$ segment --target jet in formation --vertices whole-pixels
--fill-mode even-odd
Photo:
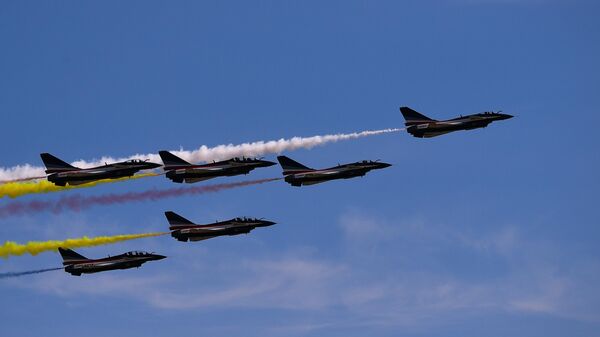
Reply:
[[[254,229],[258,227],[267,227],[276,224],[274,222],[261,219],[247,218],[235,218],[230,220],[217,222],[210,224],[196,224],[172,211],[166,211],[165,215],[169,223],[171,232],[171,236],[180,241],[186,242],[188,241],[201,241],[219,236],[230,235],[247,234]]]
[[[283,169],[284,180],[293,186],[312,185],[335,179],[346,179],[363,176],[368,172],[375,169],[382,169],[391,166],[391,164],[375,161],[366,160],[337,166],[325,169],[316,170],[303,165],[285,156],[278,156],[277,158]]]
[[[167,151],[159,151],[159,154],[164,164],[163,168],[166,173],[166,177],[176,183],[192,183],[223,176],[232,176],[246,174],[257,168],[275,165],[275,162],[252,158],[234,158],[222,161],[204,164],[192,164]]]
[[[137,267],[139,268],[143,263],[150,261],[155,261],[167,258],[164,256],[152,253],[134,251],[115,256],[99,259],[89,259],[69,249],[59,247],[58,249],[62,257],[65,272],[75,276],[80,276],[84,273],[94,273],[111,270],[126,269]]]
[[[415,137],[422,138],[429,138],[460,130],[470,130],[478,128],[484,128],[494,121],[504,120],[512,118],[512,115],[504,114],[497,112],[487,112],[458,117],[453,119],[438,121],[425,116],[407,107],[401,107],[400,110],[405,120],[406,131]]]
[[[104,179],[114,179],[133,176],[137,171],[154,169],[162,166],[159,164],[153,163],[146,160],[140,160],[136,159],[119,162],[91,168],[84,169],[75,167],[48,153],[42,153],[40,155],[45,166],[48,180],[58,186],[73,185],[78,185]]]

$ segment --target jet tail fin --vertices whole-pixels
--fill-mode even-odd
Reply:
[[[67,265],[77,261],[82,261],[87,260],[89,259],[81,255],[70,249],[59,247],[58,250],[63,260],[63,265]]]
[[[186,227],[191,225],[195,225],[194,223],[187,219],[171,211],[166,211],[165,214],[170,226],[169,229],[171,230],[175,230],[180,228],[181,227]]]
[[[48,174],[66,171],[79,170],[79,168],[73,166],[52,155],[48,153],[41,153],[40,155],[43,162],[46,168],[46,173]]]
[[[282,156],[278,156],[277,159],[282,167],[283,169],[283,175],[293,174],[294,173],[300,171],[311,171],[315,169],[313,169],[308,167],[289,158],[290,157]]]
[[[436,121],[407,107],[401,107],[400,110],[407,124],[408,123],[415,122],[434,121]]]
[[[180,166],[188,166],[192,165],[192,164],[169,152],[170,151],[166,151],[162,150],[164,151],[159,151],[159,154],[164,164],[164,169],[167,170],[171,167]]]

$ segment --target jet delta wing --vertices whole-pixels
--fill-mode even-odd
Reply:
[[[158,151],[164,164],[163,168],[166,173],[166,177],[176,183],[192,183],[205,180],[223,176],[232,176],[246,174],[257,168],[275,165],[275,163],[261,159],[247,158],[234,158],[222,161],[204,164],[192,164],[167,151]]]
[[[132,176],[139,171],[153,169],[160,167],[162,165],[142,160],[137,159],[114,163],[96,167],[84,169],[73,166],[48,153],[42,153],[40,156],[45,166],[48,180],[58,186],[74,185],[78,185],[104,179],[114,179]]]
[[[171,236],[180,241],[199,241],[225,235],[230,235],[247,234],[254,229],[258,227],[266,227],[276,224],[274,222],[261,219],[247,218],[235,218],[230,220],[218,222],[211,224],[196,224],[172,211],[166,211],[165,215],[169,223],[171,232]]]
[[[400,110],[405,120],[406,131],[415,137],[422,138],[429,138],[439,136],[448,133],[461,130],[470,130],[478,128],[485,128],[491,123],[495,121],[503,120],[512,118],[513,116],[507,114],[503,114],[499,112],[489,112],[479,113],[441,121],[432,119],[413,110],[407,107],[401,107]]]
[[[391,164],[384,163],[377,161],[363,161],[341,165],[325,169],[316,170],[303,165],[285,156],[278,156],[277,158],[283,170],[284,180],[293,186],[312,185],[317,184],[336,179],[347,179],[366,175],[370,171],[376,169],[382,169],[391,166]]]
[[[138,268],[146,262],[160,260],[166,258],[164,256],[156,254],[137,251],[129,252],[120,255],[99,259],[89,259],[77,253],[73,250],[59,247],[58,249],[63,259],[64,270],[74,276],[80,276],[85,273],[95,273],[104,271],[121,269]]]

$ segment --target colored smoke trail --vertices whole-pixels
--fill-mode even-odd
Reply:
[[[91,187],[96,185],[121,181],[161,175],[156,173],[147,173],[145,174],[140,174],[129,177],[114,179],[105,179],[84,184],[78,185],[57,186],[53,183],[46,180],[23,182],[12,182],[0,184],[0,198],[6,197],[15,198],[23,195],[37,193],[48,193],[71,189]]]
[[[36,255],[43,252],[54,251],[60,247],[67,248],[72,248],[89,247],[110,244],[130,240],[151,237],[161,236],[170,233],[168,232],[158,232],[154,233],[130,234],[121,235],[93,237],[91,238],[85,236],[81,238],[73,238],[60,241],[55,240],[47,241],[31,241],[25,244],[19,244],[15,242],[7,241],[0,247],[0,257],[4,258],[21,255],[28,253],[32,255]]]
[[[79,211],[85,209],[98,205],[108,205],[161,199],[186,195],[190,195],[210,193],[214,193],[225,190],[248,186],[261,184],[282,179],[283,178],[270,178],[268,179],[263,179],[229,183],[165,189],[160,190],[154,189],[138,192],[130,192],[118,194],[111,194],[96,196],[84,196],[80,195],[66,196],[54,201],[38,201],[20,202],[16,201],[0,207],[0,217],[23,214],[27,214],[47,211],[59,213],[65,210]]]
[[[227,159],[234,157],[245,156],[253,157],[268,154],[277,154],[287,151],[291,151],[299,149],[310,149],[314,147],[345,140],[349,140],[371,136],[403,131],[403,128],[388,128],[390,129],[372,130],[358,132],[321,135],[309,137],[295,137],[284,139],[237,144],[220,145],[213,147],[208,147],[204,145],[193,151],[174,150],[173,153],[182,158],[193,163]],[[28,179],[32,177],[40,176],[44,175],[44,168],[27,164],[8,168],[0,168],[0,181],[12,181],[16,179]],[[71,164],[77,167],[86,168],[103,165],[107,163],[115,162],[133,159],[148,159],[153,162],[160,163],[161,161],[160,156],[156,153],[138,154],[123,158],[103,157],[98,160],[88,162],[83,160],[76,161]]]
[[[56,268],[51,268],[35,270],[20,272],[14,272],[0,273],[0,279],[6,278],[17,277],[26,275],[42,273],[50,271],[60,270],[64,268],[62,267],[58,267]]]

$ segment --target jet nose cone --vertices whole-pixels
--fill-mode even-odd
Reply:
[[[504,120],[509,119],[514,117],[514,116],[507,114],[499,114],[498,119],[500,120]]]
[[[275,224],[276,224],[276,222],[264,220],[262,221],[265,226],[271,226]]]
[[[162,165],[161,164],[149,162],[150,163],[147,163],[152,169],[162,167]]]
[[[385,163],[379,163],[378,169],[379,168],[381,169],[386,168],[392,166],[391,164]]]
[[[276,163],[271,161],[261,160],[260,165],[262,167],[269,167],[275,165],[276,165]]]
[[[161,260],[166,258],[166,256],[161,255],[157,254],[153,254],[152,257],[153,260]]]

